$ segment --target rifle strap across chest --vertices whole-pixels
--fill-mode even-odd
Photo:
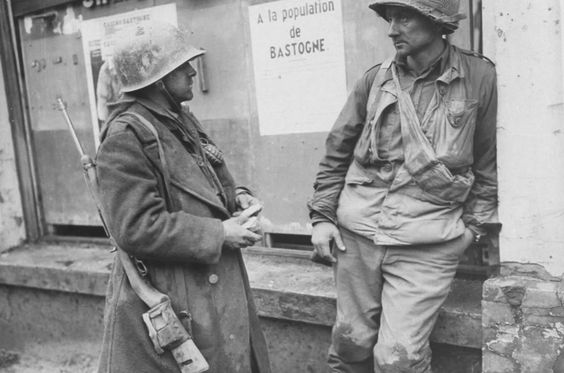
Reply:
[[[170,193],[170,174],[161,141],[155,126],[148,120],[140,114],[135,112],[128,112],[128,114],[134,116],[142,126],[151,132],[157,144],[159,158],[161,165],[161,170],[164,180],[164,188],[167,195],[166,199],[170,209],[173,202],[172,196]],[[188,295],[185,277],[182,266],[175,264],[174,267],[174,273],[175,281],[178,287],[178,292],[181,303],[177,306],[184,308],[184,310],[180,311],[180,318],[188,333],[192,334],[191,325],[191,315],[189,311]]]
[[[413,102],[409,93],[401,89],[395,64],[392,64],[391,69],[397,96],[400,116],[402,140],[404,152],[404,166],[422,190],[448,201],[464,202],[474,181],[473,175],[453,175],[446,165],[438,158],[432,144],[423,131]]]
[[[431,143],[421,128],[421,124],[412,100],[410,94],[402,89],[399,80],[396,66],[392,64],[391,68],[393,80],[396,90],[398,102],[397,101],[400,116],[400,120],[402,140],[404,151],[405,165],[411,175],[414,177],[420,176],[428,169],[440,163],[437,159],[435,151]]]
[[[159,160],[160,162],[160,170],[163,177],[163,187],[166,195],[165,198],[167,204],[169,208],[172,208],[173,201],[172,196],[170,192],[170,174],[167,162],[165,157],[164,150],[163,146],[157,131],[154,125],[142,115],[138,113],[134,112],[127,112],[127,114],[136,118],[142,126],[152,134],[152,138],[156,141]],[[139,131],[133,124],[134,130]]]

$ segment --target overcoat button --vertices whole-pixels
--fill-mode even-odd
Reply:
[[[211,274],[208,279],[209,283],[213,285],[214,284],[216,284],[219,280],[219,278],[217,274]]]

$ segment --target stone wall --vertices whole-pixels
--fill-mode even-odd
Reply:
[[[502,267],[500,276],[486,281],[483,288],[482,315],[483,337],[483,373],[564,373],[564,283],[562,278],[552,276],[540,266],[532,264],[527,265],[510,263],[505,263]]]

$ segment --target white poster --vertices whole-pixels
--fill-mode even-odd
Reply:
[[[81,34],[86,67],[90,106],[96,147],[99,145],[100,124],[105,120],[108,113],[106,105],[118,99],[119,95],[120,84],[111,61],[117,36],[121,37],[126,36],[134,39],[147,23],[153,20],[160,20],[177,26],[176,3],[165,5],[141,9],[129,12],[83,21],[81,25]]]
[[[248,7],[257,101],[261,135],[273,135],[329,131],[346,99],[346,80],[341,0],[281,0]]]

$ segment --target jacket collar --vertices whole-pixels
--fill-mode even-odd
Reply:
[[[136,96],[128,94],[124,94],[124,99],[131,99],[138,103],[144,107],[148,110],[154,115],[162,117],[176,121],[179,120],[180,115],[167,108],[162,107],[162,105],[158,104],[152,100],[141,96]]]
[[[437,80],[446,83],[444,84],[449,84],[456,79],[465,77],[465,70],[464,70],[461,58],[460,53],[456,47],[452,45],[448,44],[448,62],[444,69],[442,74]]]
[[[460,55],[460,53],[455,46],[451,45],[448,41],[445,41],[446,46],[444,51],[432,65],[440,63],[440,69],[441,73],[437,80],[442,82],[448,85],[457,78],[463,78],[465,74]],[[400,60],[397,54],[394,58],[386,60],[381,66],[380,68],[386,70],[386,72],[378,83],[381,87],[385,86],[387,82],[392,80],[392,74],[390,68],[393,63],[397,64],[400,66],[405,65],[405,62]]]
[[[169,109],[164,107],[160,104],[148,98],[127,93],[115,104],[119,108],[123,108],[120,110],[116,110],[118,113],[112,112],[111,116],[112,118],[117,116],[135,103],[140,105],[156,117],[161,118],[162,123],[170,130],[175,133],[179,133],[180,136],[186,136],[191,142],[195,142],[194,134],[190,132],[195,130],[201,138],[202,137],[207,138],[207,134],[203,131],[199,122],[192,114],[188,112],[176,113]],[[186,128],[191,125],[192,131]]]
[[[450,44],[445,40],[443,43],[444,47],[442,51],[427,67],[418,77],[423,77],[433,73],[440,74],[446,70],[448,65],[449,60]],[[396,65],[406,72],[410,72],[411,71],[407,63],[406,58],[401,58],[397,53],[394,59]],[[438,69],[438,72],[435,71]]]

